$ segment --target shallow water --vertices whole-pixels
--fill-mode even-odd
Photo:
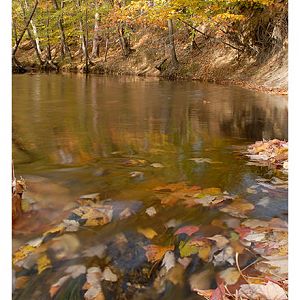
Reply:
[[[219,216],[218,212],[197,208],[187,209],[176,205],[170,208],[162,208],[152,221],[139,211],[153,205],[159,208],[159,202],[152,191],[155,187],[174,182],[184,182],[204,188],[217,187],[224,191],[240,195],[257,206],[251,216],[267,219],[274,217],[287,218],[287,190],[265,191],[258,189],[256,194],[247,193],[247,188],[256,184],[256,178],[286,177],[267,168],[247,165],[247,159],[240,154],[245,146],[257,140],[277,138],[287,140],[287,100],[285,96],[266,95],[236,87],[194,82],[174,82],[148,78],[87,76],[79,75],[38,74],[38,75],[13,75],[13,154],[17,176],[21,175],[28,181],[28,190],[24,196],[31,199],[40,209],[51,210],[47,222],[56,222],[62,218],[61,211],[68,210],[80,195],[99,192],[102,199],[111,198],[118,210],[131,206],[137,215],[125,221],[108,224],[97,232],[98,242],[121,232],[126,233],[135,241],[134,228],[141,225],[153,227],[158,232],[163,230],[163,224],[172,219],[180,220],[184,224],[206,225]],[[94,233],[84,231],[77,234],[81,247],[94,244]],[[15,245],[28,240],[28,235],[15,235]],[[118,261],[118,266],[133,267],[133,261]],[[144,172],[136,177],[129,176],[132,171]],[[30,237],[36,237],[40,232],[36,230],[30,233]],[[204,162],[196,162],[191,158],[206,158]],[[261,199],[267,196],[270,200],[259,205]],[[165,299],[174,298],[174,290]],[[176,299],[183,299],[180,291]],[[23,293],[18,299],[26,299]],[[146,161],[140,164],[137,160]]]

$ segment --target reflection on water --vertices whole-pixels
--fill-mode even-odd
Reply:
[[[256,185],[258,177],[282,176],[273,170],[247,165],[247,161],[240,153],[242,147],[257,140],[273,138],[287,139],[287,102],[285,98],[256,93],[235,87],[228,87],[196,82],[172,82],[130,77],[108,77],[72,75],[43,75],[13,75],[13,154],[17,174],[24,176],[29,187],[24,196],[30,205],[37,205],[36,216],[20,224],[18,228],[14,228],[14,249],[34,238],[67,216],[79,195],[98,192],[105,203],[113,206],[113,212],[130,209],[135,213],[126,220],[115,220],[94,230],[80,230],[73,234],[64,234],[56,239],[50,250],[61,254],[61,249],[67,248],[66,258],[73,257],[73,264],[82,263],[80,254],[77,258],[71,256],[101,243],[107,243],[112,263],[126,273],[125,283],[135,280],[140,284],[143,279],[136,271],[145,261],[145,251],[139,246],[145,244],[145,238],[137,234],[137,228],[142,225],[163,233],[162,238],[173,238],[163,225],[172,219],[182,225],[200,225],[205,237],[220,233],[211,223],[222,216],[219,212],[200,206],[189,208],[178,204],[168,207],[163,207],[153,193],[153,188],[166,183],[183,181],[203,187],[219,187],[223,191],[239,195],[256,205],[251,217],[266,218],[278,217],[286,219],[287,205],[287,190],[265,190],[257,188],[257,194],[247,193],[247,188]],[[71,262],[55,258],[52,271],[32,274],[26,288],[15,293],[14,299],[44,299],[51,284],[63,276],[63,268]],[[177,285],[164,299],[186,299],[191,292]],[[83,291],[70,291],[73,287],[69,285],[60,290],[73,294],[71,298],[63,296],[54,299],[75,299]],[[151,218],[141,211],[150,206],[156,206],[157,214]],[[128,244],[120,244],[120,232],[127,236]],[[203,264],[194,260],[193,270],[202,270]],[[133,299],[114,296],[110,290],[110,299]],[[151,299],[163,299],[154,297],[151,288]],[[137,176],[131,176],[132,172],[139,172]],[[94,260],[85,263],[93,264]]]
[[[92,168],[85,172],[82,168],[71,169],[69,173],[75,183],[82,180],[82,189],[93,190],[93,185],[99,187],[97,180],[93,180],[98,169],[108,168],[113,173],[121,157],[137,156],[151,161],[164,163],[167,167],[159,173],[166,181],[179,180],[186,180],[203,185],[214,185],[229,189],[238,183],[249,171],[243,160],[238,160],[229,146],[246,144],[256,140],[272,138],[287,139],[287,102],[285,97],[257,93],[236,87],[228,87],[196,82],[173,82],[151,79],[108,77],[72,75],[43,75],[14,75],[13,80],[13,142],[17,171],[21,174],[46,172],[52,169],[60,169],[73,166]],[[192,157],[206,157],[223,163],[216,165],[204,164],[198,165],[188,159]]]

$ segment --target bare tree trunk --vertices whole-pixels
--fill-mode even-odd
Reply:
[[[107,35],[106,40],[105,49],[104,62],[106,62],[107,61],[107,57],[109,45],[109,35]]]
[[[33,38],[30,30],[28,25],[27,30],[27,32],[33,46],[35,50],[36,54],[37,57],[40,65],[44,64],[41,56],[41,52],[39,47],[37,43],[37,39],[35,39]],[[21,8],[22,8],[23,18],[24,18],[24,22],[26,25],[26,12],[28,9],[27,1],[25,0],[23,4],[22,0],[19,0]],[[32,27],[33,22],[31,18],[30,23]]]
[[[130,53],[130,46],[128,40],[124,35],[124,26],[122,22],[119,22],[118,29],[119,39],[122,51],[124,57],[128,57],[128,56]]]
[[[49,32],[50,22],[49,11],[48,4],[47,6],[47,17],[46,26],[47,30],[46,28],[47,34],[47,57],[48,61],[52,61],[51,48]]]
[[[96,12],[95,15],[94,34],[93,41],[92,53],[92,57],[99,57],[99,21],[100,17],[98,11],[98,0],[96,0],[95,3]]]
[[[34,7],[23,29],[19,38],[14,46],[12,52],[12,57],[14,62],[15,58],[15,55],[17,51],[21,41],[26,31],[27,30],[31,20],[32,19],[38,5],[39,1],[40,0],[36,0]]]
[[[171,61],[174,66],[177,66],[179,63],[176,54],[175,44],[174,39],[174,34],[173,23],[172,19],[168,19],[167,24],[168,22],[168,27],[169,43],[168,47],[169,46]]]
[[[63,24],[62,16],[61,15],[58,22],[59,30],[60,28],[61,38],[61,51],[62,57],[66,56],[72,59],[71,55],[70,50],[66,42],[66,38],[64,29]],[[57,11],[58,11],[63,8],[64,4],[64,1],[61,2],[61,8],[59,8],[57,1],[58,0],[52,0],[52,2],[56,10]]]
[[[16,25],[14,19],[12,19],[12,23],[13,35],[15,42],[16,45],[18,39],[17,38],[17,34]]]
[[[80,33],[81,47],[84,59],[85,59],[85,70],[87,73],[88,69],[88,63],[89,59],[88,58],[87,40],[87,11],[86,14],[86,21],[85,19],[86,26],[86,30],[84,31],[83,25],[83,21],[81,15],[79,19]],[[77,8],[78,6],[80,13],[81,11],[81,9],[80,8],[81,4],[80,0],[77,0]]]
[[[39,57],[42,57],[42,54],[40,46],[40,41],[38,36],[37,29],[33,21],[33,17],[30,21],[34,36],[37,50],[38,54],[39,52]],[[25,7],[25,11],[26,9],[28,12],[29,8],[28,5],[27,0],[24,0]]]

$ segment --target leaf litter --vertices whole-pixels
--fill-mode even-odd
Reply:
[[[154,189],[155,194],[163,206],[170,207],[180,204],[186,208],[206,207],[206,209],[218,210],[228,216],[220,220],[214,220],[213,225],[219,230],[217,234],[208,234],[202,227],[201,222],[191,225],[182,225],[182,220],[170,219],[165,225],[167,231],[155,229],[148,225],[136,228],[136,232],[140,234],[141,238],[130,251],[134,252],[141,249],[149,268],[147,272],[148,276],[155,273],[153,286],[157,292],[165,290],[168,281],[176,285],[183,285],[184,276],[189,276],[191,290],[207,299],[235,299],[236,295],[242,299],[260,299],[264,300],[287,299],[286,293],[287,287],[287,223],[278,218],[274,218],[269,221],[249,218],[248,214],[254,209],[254,205],[241,197],[229,194],[216,187],[204,188],[197,186],[190,186],[184,182],[179,182],[159,186]],[[47,250],[56,239],[67,232],[75,234],[87,227],[104,226],[112,222],[114,210],[112,206],[102,203],[97,194],[91,194],[81,198],[80,206],[72,210],[71,215],[61,223],[47,231],[42,236],[30,241],[14,253],[13,264],[19,270],[26,267],[35,269],[37,273],[42,273],[56,264],[55,259],[67,259],[62,256],[47,256]],[[49,287],[50,296],[54,297],[58,292],[70,279],[77,280],[84,275],[86,280],[82,287],[84,299],[105,299],[103,290],[105,286],[104,281],[115,285],[122,284],[123,273],[110,254],[110,237],[107,242],[102,240],[98,243],[86,247],[78,253],[78,258],[97,259],[100,263],[89,265],[84,262],[66,267],[62,278],[57,278]],[[267,189],[287,189],[287,183],[283,179],[275,178],[258,181],[256,185],[249,187],[248,192],[253,193],[261,187]],[[196,260],[201,261],[204,267],[214,266],[219,270],[216,274],[210,269],[186,275],[185,270]],[[122,249],[129,246],[132,240],[122,233],[113,246]],[[132,214],[130,208],[125,208],[119,215],[119,219],[130,218]],[[18,284],[18,289],[26,287],[27,278],[17,275],[17,280],[23,284]],[[157,210],[153,206],[146,209],[146,214],[152,218],[157,214]],[[132,282],[128,287],[144,290],[146,285]],[[266,205],[272,200],[262,198],[258,205]],[[230,286],[234,287],[235,295],[227,291]],[[168,244],[159,244],[169,235]],[[218,283],[212,288],[214,280]],[[150,242],[155,238],[155,244]],[[134,256],[135,261],[139,256]],[[239,254],[242,259],[238,259]]]

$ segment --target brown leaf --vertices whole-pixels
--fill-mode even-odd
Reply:
[[[149,262],[155,262],[161,260],[164,256],[167,251],[171,251],[174,250],[174,245],[166,246],[162,246],[151,244],[144,247],[143,247],[146,251],[146,256]]]

